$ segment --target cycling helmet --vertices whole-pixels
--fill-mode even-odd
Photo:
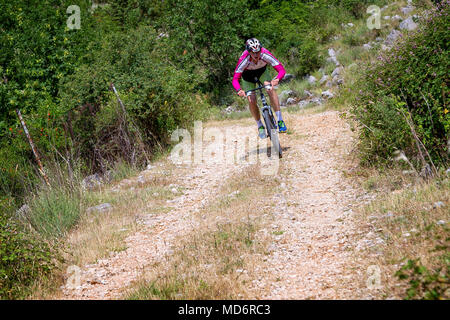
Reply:
[[[250,52],[254,52],[255,53],[260,51],[261,49],[261,45],[258,39],[254,38],[253,38],[246,40],[246,50]]]

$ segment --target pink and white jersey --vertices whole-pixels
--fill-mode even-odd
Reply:
[[[251,57],[251,56],[247,50],[244,51],[238,61],[235,71],[232,84],[236,91],[240,91],[240,86],[239,81],[242,75],[245,70],[256,70],[264,67],[269,63],[278,73],[277,78],[281,80],[285,74],[285,70],[283,66],[274,56],[271,52],[264,48],[261,48],[261,53],[260,58],[256,64]]]

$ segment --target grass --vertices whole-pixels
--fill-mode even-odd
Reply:
[[[198,213],[199,227],[187,237],[183,237],[170,259],[149,267],[140,280],[130,287],[124,298],[129,299],[196,299],[235,299],[246,293],[246,284],[250,281],[243,270],[251,269],[257,257],[264,254],[268,241],[257,232],[267,223],[262,206],[267,205],[267,193],[278,183],[272,178],[266,178],[259,175],[257,165],[251,167],[244,172],[230,178],[225,182],[215,200]],[[232,197],[228,196],[236,190],[240,191]],[[252,201],[247,200],[251,195]]]
[[[401,299],[440,298],[449,299],[449,275],[448,270],[450,259],[448,255],[450,236],[449,230],[450,212],[448,208],[450,204],[450,180],[445,176],[432,181],[412,184],[402,188],[397,185],[392,186],[375,201],[364,207],[359,214],[361,225],[365,225],[365,232],[370,232],[383,241],[361,253],[365,266],[374,265],[380,266],[383,273],[383,288],[373,293],[379,298],[394,298]],[[380,190],[387,183],[375,178],[366,181],[368,188]]]
[[[163,171],[159,171],[155,168],[146,173],[146,183],[139,183],[136,176],[126,176],[135,172],[135,169],[122,167],[116,177],[121,176],[128,183],[122,184],[117,180],[110,185],[101,187],[89,192],[84,192],[77,198],[71,198],[57,190],[52,188],[51,192],[36,198],[37,203],[46,210],[39,215],[40,226],[45,230],[55,230],[50,234],[56,234],[60,250],[64,260],[48,280],[38,280],[33,286],[32,299],[57,299],[61,293],[57,289],[64,284],[67,268],[72,265],[81,266],[94,263],[99,259],[107,257],[111,252],[119,252],[127,249],[125,240],[128,235],[138,231],[139,225],[135,222],[138,214],[163,214],[169,212],[166,201],[172,199],[176,196],[169,186],[178,182],[167,173],[174,170],[168,163]],[[105,212],[97,212],[87,213],[86,208],[106,202],[112,204],[112,209]],[[63,212],[71,224],[70,228],[65,228],[65,232],[56,233],[68,224],[59,219]],[[30,205],[35,211],[40,207]],[[178,194],[183,192],[182,188],[178,188]],[[73,215],[77,219],[69,220]],[[113,190],[122,186],[117,192]],[[53,203],[47,199],[54,199]],[[70,206],[64,203],[70,202]],[[77,210],[73,209],[77,206]]]

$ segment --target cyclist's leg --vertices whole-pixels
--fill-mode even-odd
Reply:
[[[273,87],[269,90],[267,90],[272,108],[274,109],[278,123],[279,131],[282,132],[286,132],[286,128],[281,112],[278,95],[277,95],[276,91]],[[260,78],[261,81],[264,81],[264,84],[269,84],[273,77],[269,70],[267,69]]]
[[[280,111],[280,106],[278,96],[276,93],[276,91],[273,87],[269,90],[267,90],[272,108],[276,111]],[[267,70],[261,75],[260,80],[260,81],[264,83],[265,85],[270,83],[273,78],[273,77],[269,69],[265,69]]]
[[[258,132],[259,137],[263,139],[266,138],[265,129],[262,121],[261,120],[259,109],[257,105],[257,101],[255,92],[252,92],[251,94],[247,96],[250,111],[257,124]],[[241,86],[244,91],[247,91],[256,88],[256,83],[248,82],[244,80],[243,80]]]
[[[260,121],[260,114],[259,110],[257,106],[256,96],[254,92],[251,93],[251,94],[247,96],[247,97],[249,104],[249,108],[251,113],[256,122]],[[247,91],[256,88],[256,84],[254,83],[243,80],[241,86],[242,90]]]

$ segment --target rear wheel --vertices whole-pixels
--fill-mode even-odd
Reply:
[[[263,115],[263,116],[266,126],[268,133],[268,135],[270,139],[275,152],[277,153],[279,158],[282,158],[282,151],[281,146],[279,141],[279,137],[276,128],[275,121],[273,117],[269,112],[268,110],[264,110]],[[270,157],[271,153],[270,151],[270,154],[268,149],[268,154]]]

